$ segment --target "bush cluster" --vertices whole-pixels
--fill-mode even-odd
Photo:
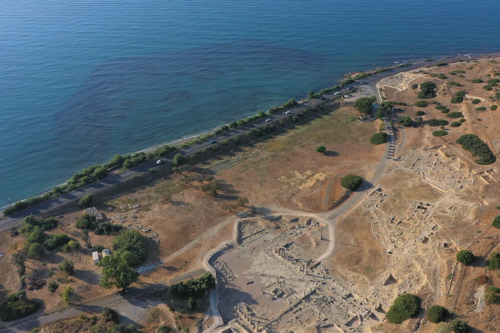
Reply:
[[[488,109],[485,107],[478,107],[474,110],[479,111],[485,111]]]
[[[452,112],[446,115],[449,118],[459,118],[463,117],[463,113],[461,112]]]
[[[473,83],[483,83],[485,82],[481,79],[474,79],[470,81]]]
[[[363,181],[363,178],[359,176],[350,174],[351,175],[347,175],[341,179],[341,186],[352,191],[356,191],[361,185]]]
[[[489,91],[493,90],[493,87],[497,87],[500,82],[500,79],[491,79],[487,81],[487,85],[483,87],[485,90]]]
[[[203,295],[206,290],[210,289],[215,288],[215,278],[209,273],[205,273],[204,275],[197,279],[187,281],[172,285],[170,290],[172,294],[178,296],[186,298],[191,297],[199,297]]]
[[[373,134],[370,139],[370,142],[373,144],[377,145],[385,143],[388,141],[388,136],[386,132],[380,132]]]
[[[40,307],[40,303],[34,300],[29,300],[26,296],[26,291],[23,290],[13,294],[9,295],[5,301],[0,302],[0,321],[9,321],[25,317],[37,311]]]
[[[387,313],[386,317],[390,323],[399,324],[408,319],[418,314],[420,310],[421,303],[421,299],[417,296],[412,294],[405,294],[398,297]]]
[[[398,118],[398,123],[399,123],[406,127],[410,127],[413,126],[414,122],[413,121],[410,117],[406,116],[401,116],[403,117]]]
[[[468,250],[462,250],[458,252],[457,251],[456,257],[457,261],[458,261],[466,265],[471,264],[474,259],[474,255],[472,251]]]
[[[479,99],[474,99],[470,102],[473,104],[477,104],[481,103],[481,100]]]
[[[60,233],[58,234],[51,234],[44,243],[45,247],[50,250],[54,249],[67,243],[70,241],[70,237],[66,234],[64,233]]]
[[[355,101],[354,106],[358,111],[364,114],[368,114],[372,112],[373,108],[373,103],[376,102],[376,98],[373,96],[369,97],[362,97]]]
[[[423,99],[431,99],[437,97],[436,90],[437,87],[435,83],[431,81],[427,81],[420,84],[420,90],[417,96],[418,98]]]
[[[422,116],[426,114],[424,111],[420,110],[416,112],[416,116]]]
[[[146,260],[147,256],[147,245],[145,237],[136,230],[122,230],[112,241],[114,251],[128,251],[132,253],[134,261],[130,264],[133,266],[138,266]]]
[[[500,229],[500,216],[497,216],[494,220],[492,224],[494,227]]]
[[[443,307],[438,305],[433,305],[427,312],[427,316],[430,322],[434,323],[438,323],[446,320],[448,317],[450,313],[447,309]]]
[[[491,107],[490,105],[490,110],[493,111],[497,110],[498,106],[496,105],[492,105]]]
[[[459,83],[454,81],[450,81],[446,83],[447,85],[454,86],[461,86],[463,85]]]
[[[464,74],[467,72],[463,70],[457,70],[449,72],[449,74],[453,75],[460,74]]]
[[[461,122],[452,122],[450,125],[450,127],[457,127],[461,126]]]
[[[445,130],[438,130],[440,131],[435,131],[431,134],[436,137],[441,137],[447,135],[447,131]]]
[[[451,103],[455,104],[462,103],[464,98],[467,93],[466,91],[457,91],[453,96],[451,100]]]
[[[460,137],[457,141],[457,143],[461,144],[463,148],[471,152],[474,157],[479,157],[479,159],[475,161],[477,164],[484,165],[492,164],[496,161],[496,157],[490,149],[488,145],[486,144],[474,134],[465,134]]]
[[[429,105],[428,101],[417,101],[416,103],[415,101],[415,106],[420,107],[427,107]]]
[[[449,122],[445,120],[441,119],[431,119],[426,123],[430,126],[444,126],[449,124]]]

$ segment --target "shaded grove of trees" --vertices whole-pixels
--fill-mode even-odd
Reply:
[[[372,112],[373,108],[373,103],[376,102],[376,98],[373,96],[369,97],[362,97],[355,101],[354,106],[358,111],[364,114],[368,114]]]
[[[380,132],[373,134],[370,139],[370,142],[373,144],[377,145],[385,143],[388,141],[388,136],[386,132]]]
[[[206,290],[215,288],[215,279],[211,273],[205,273],[204,275],[197,279],[187,281],[172,285],[170,290],[172,295],[178,296],[186,298],[191,297],[199,297],[203,295]]]
[[[421,300],[418,296],[411,294],[403,294],[396,299],[391,307],[387,313],[386,317],[390,323],[399,324],[408,319],[415,316],[420,312],[421,308]]]
[[[418,98],[423,99],[431,99],[436,97],[437,96],[436,92],[436,88],[437,88],[436,84],[431,81],[427,81],[420,84],[420,87],[419,85],[420,90],[417,96]]]
[[[37,311],[40,307],[40,303],[34,300],[28,299],[26,295],[26,291],[23,290],[16,293],[9,295],[5,301],[0,302],[0,321],[9,321],[25,317]]]
[[[462,148],[471,152],[473,157],[480,157],[475,162],[480,165],[486,165],[494,163],[496,161],[496,157],[490,149],[488,145],[481,140],[480,138],[473,134],[467,134],[460,136],[456,142],[462,145]]]
[[[128,251],[132,254],[130,258],[130,266],[138,266],[142,263],[147,259],[147,245],[146,240],[143,235],[136,230],[128,230],[123,229],[112,241],[114,251]]]
[[[363,181],[363,178],[359,176],[350,174],[351,175],[347,175],[341,179],[341,186],[352,191],[356,191],[361,185]]]
[[[426,123],[430,126],[444,126],[449,124],[449,122],[445,120],[441,119],[431,119]]]

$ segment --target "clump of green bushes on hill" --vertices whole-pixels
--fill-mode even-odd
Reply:
[[[399,118],[398,119],[398,123],[399,123],[406,127],[410,127],[414,125],[414,124],[413,120],[409,117],[407,116],[403,116]]]
[[[447,76],[442,73],[439,73],[437,76],[438,78],[444,80],[448,78]]]
[[[415,316],[420,312],[421,308],[421,300],[418,296],[411,294],[403,294],[396,299],[391,307],[387,313],[386,317],[390,323],[399,324],[408,319]]]
[[[192,297],[199,297],[203,295],[207,290],[215,288],[215,279],[211,273],[205,273],[204,275],[197,279],[187,281],[178,283],[171,286],[170,291],[172,295],[181,297],[185,298]]]
[[[420,107],[427,107],[429,105],[428,101],[417,101],[416,103],[415,101],[415,106]]]
[[[38,310],[41,304],[37,301],[28,299],[26,295],[26,291],[23,290],[16,293],[9,295],[6,300],[0,302],[0,321],[9,321],[25,317],[32,314]]]
[[[443,307],[438,305],[433,305],[427,312],[427,317],[431,323],[439,323],[447,320],[450,314],[448,310],[447,309]]]
[[[477,104],[481,103],[481,100],[479,99],[474,99],[470,102],[473,104]]]
[[[444,126],[449,124],[449,122],[445,120],[441,119],[431,119],[426,123],[430,126]]]
[[[44,242],[45,247],[50,250],[54,249],[67,243],[70,241],[70,237],[66,234],[64,233],[60,233],[58,234],[53,234],[49,235],[48,239]]]
[[[485,107],[478,107],[474,110],[479,111],[485,111],[488,109]]]
[[[461,122],[452,122],[450,125],[450,127],[457,127],[461,126]]]
[[[449,118],[459,118],[463,117],[463,113],[461,112],[452,112],[446,115]]]
[[[491,107],[490,105],[490,110],[493,111],[497,110],[498,106],[496,105],[492,105]]]
[[[470,81],[473,83],[483,83],[485,82],[481,79],[474,79]]]
[[[437,97],[436,90],[437,87],[435,83],[431,81],[429,81],[421,83],[419,87],[420,89],[419,93],[417,95],[418,98],[423,99],[431,99]]]
[[[447,131],[443,130],[438,130],[440,131],[435,131],[431,134],[436,137],[441,137],[447,135]]]
[[[492,224],[494,227],[500,229],[500,216],[497,216],[494,220]]]
[[[123,229],[112,241],[114,251],[128,251],[132,253],[133,257],[131,264],[131,266],[138,266],[142,263],[147,259],[147,245],[145,237],[136,230],[128,230]]]
[[[494,163],[496,161],[496,157],[490,149],[489,146],[480,139],[476,135],[472,134],[465,134],[460,137],[457,141],[457,143],[461,144],[463,148],[471,152],[473,157],[480,157],[475,162],[481,165],[486,165]]]
[[[452,86],[461,86],[463,85],[459,83],[454,81],[449,81],[445,84]]]
[[[448,65],[448,63],[446,62],[439,62],[434,64],[435,67],[439,67]]]
[[[419,110],[419,111],[416,112],[416,116],[422,116],[426,114],[424,111]]]
[[[455,104],[462,103],[464,98],[467,93],[466,91],[458,91],[452,96],[451,103]]]
[[[497,87],[500,82],[500,79],[491,79],[487,81],[487,85],[482,88],[488,91],[494,90],[493,89],[493,87]]]
[[[449,74],[454,75],[459,74],[463,74],[467,72],[463,70],[457,70],[449,72]]]
[[[376,102],[376,98],[373,96],[369,97],[362,97],[355,101],[354,106],[358,111],[364,114],[368,114],[372,112],[373,110],[373,103]]]
[[[489,270],[491,270],[500,269],[500,253],[496,252],[492,252],[490,256],[488,262],[488,266]]]
[[[388,140],[388,136],[386,132],[380,132],[373,134],[370,139],[370,142],[373,144],[377,145],[386,143]]]
[[[363,181],[362,177],[355,175],[349,174],[351,175],[347,175],[341,179],[341,186],[352,191],[356,191],[361,185]]]
[[[465,265],[469,265],[473,261],[475,257],[472,251],[468,250],[462,250],[458,252],[457,251],[456,258],[457,260]]]

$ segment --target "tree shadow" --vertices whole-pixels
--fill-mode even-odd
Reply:
[[[327,151],[323,154],[326,156],[333,157],[339,156],[340,154],[334,151]]]
[[[75,272],[74,277],[91,285],[98,285],[100,282],[100,278],[101,278],[100,274],[97,273],[91,270],[75,270]],[[87,259],[91,261],[91,258]]]

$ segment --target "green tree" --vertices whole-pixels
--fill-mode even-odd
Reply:
[[[102,320],[106,321],[107,322],[113,322],[116,324],[120,323],[119,322],[119,316],[117,312],[107,306],[106,306],[102,308],[101,315]]]
[[[104,167],[100,167],[95,170],[93,175],[99,180],[106,178],[107,174],[107,169]]]
[[[45,251],[43,247],[43,246],[38,243],[34,243],[29,247],[28,254],[29,256],[33,258],[38,258],[44,255]]]
[[[411,294],[403,294],[396,299],[391,307],[387,313],[386,317],[390,323],[401,324],[405,320],[410,318],[418,314],[420,310],[421,300],[418,296]]]
[[[497,293],[490,291],[488,291],[484,296],[485,301],[489,304],[493,304],[497,303],[498,299],[498,295],[495,294]]]
[[[489,270],[491,270],[500,269],[500,253],[496,252],[492,252],[490,256],[488,262],[488,266]]]
[[[417,101],[416,103],[415,101],[415,106],[420,107],[426,107],[430,104],[429,103],[428,101]]]
[[[132,264],[136,262],[136,258],[130,251],[117,251],[111,255],[104,257],[99,264],[99,266],[103,267],[100,286],[107,289],[110,289],[114,287],[122,289],[137,281],[139,274],[132,268]]]
[[[496,217],[493,222],[492,225],[496,228],[500,229],[500,215]]]
[[[361,185],[363,181],[363,178],[359,176],[350,174],[351,175],[347,175],[341,179],[341,184],[343,187],[352,191],[356,191]]]
[[[70,286],[68,286],[61,292],[61,296],[63,300],[66,304],[70,304],[70,298],[73,293],[74,293],[74,289]]]
[[[318,152],[322,154],[324,154],[326,151],[326,147],[322,145],[321,145],[317,147],[316,148],[316,152]]]
[[[308,99],[312,99],[314,97],[315,93],[313,91],[309,91],[308,94]]]
[[[232,121],[234,122],[229,123],[229,127],[230,129],[234,129],[238,127],[238,126],[237,122]]]
[[[63,272],[64,272],[69,275],[73,275],[74,273],[74,262],[71,260],[69,260],[66,258],[65,257],[61,263],[59,263],[58,268]]]
[[[180,153],[179,153],[175,155],[173,162],[176,167],[180,166],[186,163],[186,160],[184,156]]]
[[[92,194],[88,194],[79,200],[78,205],[82,208],[87,208],[91,207],[92,203],[93,196]]]
[[[368,114],[372,112],[373,108],[373,104],[376,100],[377,99],[373,96],[369,97],[362,97],[355,101],[354,106],[357,110],[364,114]]]
[[[431,81],[427,81],[420,84],[420,90],[417,96],[421,99],[431,99],[436,97],[437,96],[436,91],[436,85],[435,83]]]
[[[416,116],[421,116],[425,115],[425,112],[420,110],[416,112]]]
[[[41,304],[34,300],[29,300],[26,296],[26,292],[27,291],[23,290],[16,293],[9,295],[4,301],[0,302],[0,320],[5,322],[25,317],[37,311]]]
[[[406,116],[401,116],[403,117],[398,118],[398,123],[399,123],[406,127],[409,127],[413,126],[413,121],[410,117]]]
[[[457,252],[456,256],[457,260],[458,261],[466,265],[471,264],[474,259],[474,255],[472,251],[468,250],[462,250],[458,252]]]
[[[449,311],[445,308],[441,306],[437,305],[433,305],[427,312],[427,316],[430,322],[434,323],[438,323],[446,320],[449,314]]]
[[[456,319],[451,322],[451,326],[450,326],[453,332],[458,333],[468,333],[470,332],[470,328],[467,322],[465,322],[459,319]]]
[[[370,139],[370,142],[373,144],[377,145],[385,143],[388,141],[388,136],[386,132],[380,132],[373,134]]]
[[[131,266],[138,266],[146,260],[147,256],[147,245],[145,237],[136,230],[122,230],[112,241],[113,247],[115,251],[128,251],[133,255],[133,259],[130,263]]]
[[[58,289],[59,285],[58,281],[52,280],[48,283],[48,290],[53,293]]]
[[[188,301],[188,305],[187,306],[189,310],[195,310],[197,306],[197,304],[196,300],[192,297],[190,297]]]
[[[156,332],[159,333],[171,333],[173,331],[172,327],[171,327],[167,325],[161,325]]]

